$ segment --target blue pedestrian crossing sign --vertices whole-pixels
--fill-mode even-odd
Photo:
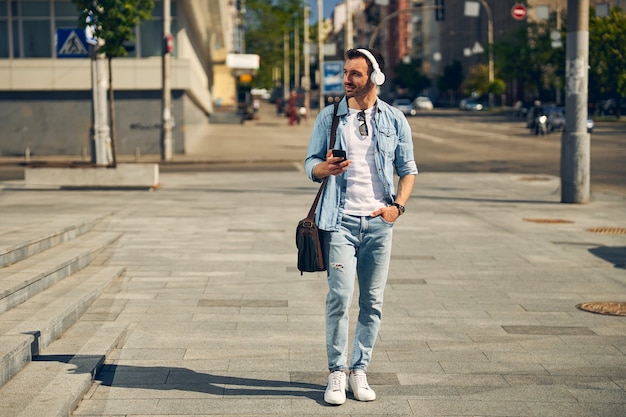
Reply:
[[[82,58],[89,57],[89,46],[86,39],[85,30],[77,28],[58,28],[56,34],[56,52],[58,58]]]

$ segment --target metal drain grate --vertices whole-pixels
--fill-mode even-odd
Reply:
[[[589,312],[599,314],[619,316],[626,316],[626,302],[589,302],[587,303],[583,303],[576,305],[578,309]]]
[[[573,223],[573,221],[559,219],[539,218],[525,218],[522,220],[529,222],[539,223],[546,224],[560,224]]]
[[[605,234],[626,234],[626,228],[620,227],[596,227],[592,228],[587,228],[586,231],[594,233]]]

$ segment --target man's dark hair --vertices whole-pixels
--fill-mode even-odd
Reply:
[[[373,55],[377,62],[380,69],[380,71],[384,73],[384,69],[385,65],[384,59],[380,52],[374,49],[368,48],[356,48],[346,51],[346,58],[350,60],[359,57],[363,57],[368,64],[369,74],[371,74],[373,70],[372,64],[369,58],[364,54],[357,49],[364,49],[368,51]]]

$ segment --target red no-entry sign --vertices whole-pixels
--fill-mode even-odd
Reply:
[[[525,6],[521,4],[516,4],[512,7],[511,12],[511,14],[513,18],[517,20],[521,20],[525,19],[527,15],[527,11]]]

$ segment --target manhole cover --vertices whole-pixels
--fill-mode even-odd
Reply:
[[[550,224],[569,223],[573,223],[573,221],[566,220],[560,219],[540,218],[525,218],[522,220],[529,222],[539,223]]]
[[[626,316],[626,302],[590,302],[578,304],[576,307],[581,310],[593,313],[609,315],[622,316]]]
[[[607,234],[626,234],[626,228],[618,227],[596,227],[592,228],[587,228],[586,231],[594,233]]]

